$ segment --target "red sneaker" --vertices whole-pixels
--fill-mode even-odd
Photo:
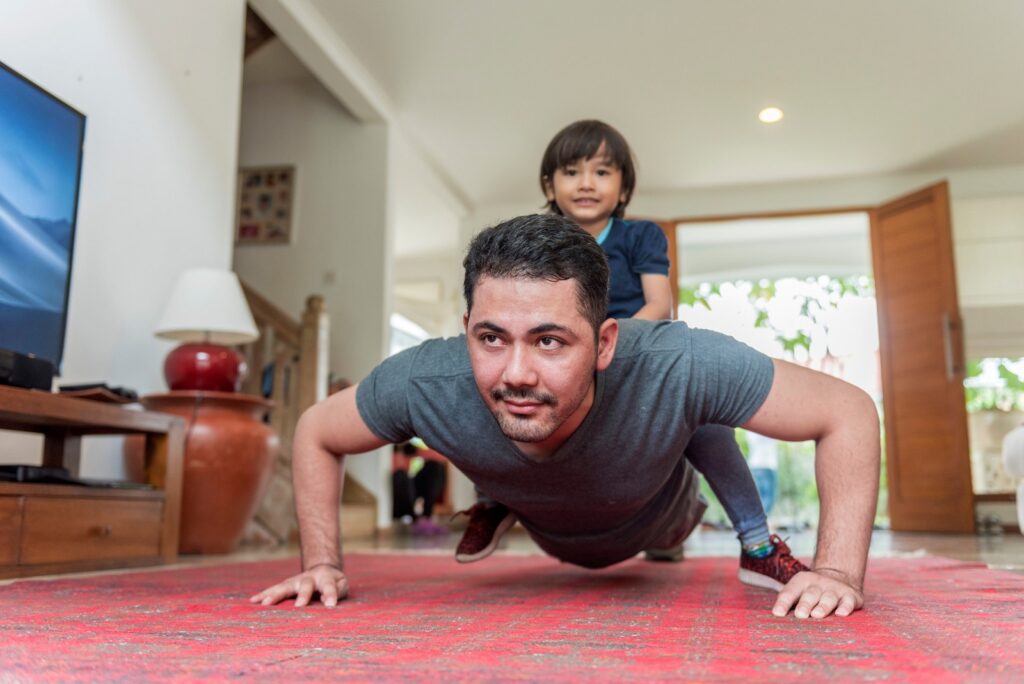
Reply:
[[[499,540],[515,522],[515,515],[502,504],[485,505],[478,502],[468,510],[459,512],[469,515],[469,523],[457,547],[455,557],[459,563],[469,563],[481,560],[492,554],[497,547]]]
[[[741,552],[740,557],[740,566],[738,577],[741,582],[753,586],[780,591],[789,580],[798,573],[811,569],[792,556],[790,549],[777,535],[771,535],[770,540],[775,547],[773,554],[762,558],[753,557]]]

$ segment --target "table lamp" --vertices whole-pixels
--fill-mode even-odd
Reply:
[[[192,268],[183,272],[176,283],[171,297],[156,331],[158,337],[183,342],[167,355],[164,367],[165,378],[171,390],[197,390],[238,392],[247,370],[245,360],[237,351],[226,345],[242,345],[258,339],[258,331],[236,275],[231,271],[208,268]]]

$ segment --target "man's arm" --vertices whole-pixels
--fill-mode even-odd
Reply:
[[[343,455],[366,452],[386,444],[367,427],[356,407],[356,385],[336,394],[306,410],[297,424],[292,451],[293,481],[302,552],[302,572],[251,597],[251,602],[272,605],[295,595],[297,607],[307,605],[316,591],[326,607],[332,607],[347,594],[347,580],[343,571],[339,537],[339,497],[344,474]]]
[[[769,395],[759,410],[743,427],[768,436],[790,441],[816,440],[815,470],[820,502],[819,528],[813,573],[802,573],[793,578],[780,593],[772,612],[783,616],[795,605],[796,617],[824,617],[835,611],[837,615],[848,615],[863,606],[863,582],[877,501],[880,460],[880,437],[877,411],[871,398],[859,388],[827,375],[776,359],[774,380]]]

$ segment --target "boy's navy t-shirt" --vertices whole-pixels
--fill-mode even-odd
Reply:
[[[631,317],[644,306],[645,301],[640,276],[644,274],[669,275],[668,241],[660,227],[651,221],[630,221],[614,218],[606,239],[600,244],[607,255],[610,271],[610,280],[608,317],[618,319]]]

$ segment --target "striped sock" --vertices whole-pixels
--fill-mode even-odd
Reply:
[[[742,549],[744,554],[751,557],[758,558],[763,558],[772,555],[775,550],[775,546],[769,539],[759,543],[747,545],[743,545]]]

